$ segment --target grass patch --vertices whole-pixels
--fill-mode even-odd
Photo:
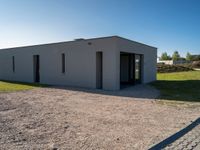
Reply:
[[[157,100],[156,102],[157,104],[166,105],[174,107],[178,108],[176,107],[183,108],[199,108],[200,107],[200,103],[195,103],[191,101],[181,101],[167,100]]]
[[[17,91],[26,90],[30,90],[37,87],[43,87],[47,85],[43,85],[34,83],[30,83],[16,82],[4,81],[0,81],[0,92],[10,92]]]
[[[158,73],[157,76],[157,81],[156,81],[150,84],[160,90],[161,94],[159,98],[160,99],[174,100],[183,101],[187,101],[200,102],[200,71],[191,71],[187,72],[169,73]]]

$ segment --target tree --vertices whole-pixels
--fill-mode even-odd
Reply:
[[[186,60],[188,61],[192,61],[192,56],[188,51],[186,55]]]
[[[166,52],[165,52],[161,54],[160,60],[170,60],[171,58],[169,55],[168,56]]]
[[[175,61],[180,59],[180,55],[178,51],[175,51],[172,56],[172,60],[174,60]]]

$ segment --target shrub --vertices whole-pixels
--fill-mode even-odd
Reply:
[[[200,61],[194,61],[193,63],[192,61],[191,67],[194,68],[200,68]]]
[[[184,65],[167,65],[163,64],[165,65],[161,64],[158,64],[157,67],[157,72],[160,73],[164,73],[177,72],[188,71],[192,71],[193,70],[192,67]]]

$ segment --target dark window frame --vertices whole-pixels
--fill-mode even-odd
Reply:
[[[12,70],[14,74],[15,72],[15,56],[12,56]]]
[[[62,53],[61,56],[61,61],[62,73],[65,74],[66,70],[65,66],[66,68],[66,60],[65,53]]]

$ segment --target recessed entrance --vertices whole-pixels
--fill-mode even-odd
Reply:
[[[136,84],[141,83],[141,78],[142,72],[141,67],[142,63],[142,55],[137,54],[127,53],[121,52],[120,55],[120,88],[123,88],[132,85]]]
[[[33,58],[33,72],[34,82],[39,83],[40,81],[40,62],[39,55],[34,55]]]

